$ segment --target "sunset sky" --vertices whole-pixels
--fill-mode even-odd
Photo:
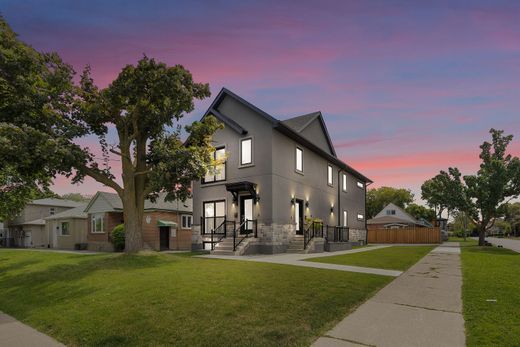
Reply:
[[[144,54],[171,65],[182,64],[192,72],[197,82],[209,82],[213,96],[225,86],[280,120],[321,109],[340,158],[375,181],[374,186],[386,185],[409,188],[419,196],[421,182],[450,166],[457,166],[466,174],[478,169],[479,145],[487,138],[490,127],[502,129],[516,136],[510,152],[520,156],[520,1],[222,1],[46,1],[0,0],[0,11],[22,40],[43,51],[55,51],[78,71],[90,63],[97,84],[103,88],[113,80],[124,65],[134,63]],[[100,189],[109,190],[89,179],[81,186],[71,186],[65,178],[58,178],[54,190],[59,193],[76,191],[91,194]],[[213,98],[197,103],[196,110],[184,118],[183,124],[199,119]]]

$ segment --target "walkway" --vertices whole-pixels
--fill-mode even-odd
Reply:
[[[517,252],[520,253],[520,240],[518,240],[502,238],[486,237],[486,241],[487,241],[495,245],[499,245],[503,246],[503,247]]]
[[[18,321],[10,316],[0,312],[0,346],[5,347],[59,347],[63,347],[65,346],[48,336],[39,332],[36,330]]]
[[[365,345],[376,346],[465,346],[464,321],[462,311],[461,289],[462,281],[460,258],[460,249],[458,243],[445,243],[436,248],[402,275],[380,291],[373,297],[348,316],[324,336],[318,339],[312,346],[317,347],[361,346]]]
[[[286,253],[271,255],[232,256],[204,255],[198,256],[205,258],[247,261],[270,263],[316,268],[337,270],[342,271],[363,273],[397,277],[403,273],[400,271],[363,267],[343,265],[302,261],[304,260],[312,258],[336,255],[348,254],[352,253],[365,252],[392,246],[387,245],[381,245],[379,246],[372,246],[337,252],[305,254],[295,253]]]

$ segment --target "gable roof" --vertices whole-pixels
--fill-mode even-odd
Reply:
[[[144,210],[155,210],[172,211],[187,212],[191,213],[193,209],[192,204],[192,199],[188,199],[183,202],[179,200],[173,201],[165,201],[166,193],[160,193],[159,196],[155,202],[153,202],[147,199],[145,202]],[[114,211],[123,211],[123,205],[121,200],[118,194],[114,193],[104,192],[98,191],[88,204],[84,209],[84,212],[88,213],[89,209],[97,199],[104,199],[112,209]]]
[[[58,207],[71,207],[71,208],[79,206],[85,203],[65,199],[49,198],[45,198],[43,199],[37,199],[30,202],[30,204],[35,205],[45,206]]]
[[[225,96],[229,96],[245,106],[251,109],[263,117],[270,122],[273,128],[325,158],[347,172],[366,183],[374,182],[362,174],[336,157],[336,154],[322,116],[320,112],[315,112],[305,115],[293,118],[285,121],[281,121],[273,117],[264,111],[232,92],[226,88],[222,88],[218,95],[203,116],[203,118],[210,114],[214,114],[222,122],[241,134],[247,134],[247,130],[243,128],[234,121],[230,122],[229,118],[217,111],[218,107],[223,100]],[[332,154],[328,153],[310,140],[299,133],[304,130],[306,126],[312,123],[316,118],[319,118],[323,128]],[[298,123],[302,125],[299,132],[295,128]],[[307,124],[302,124],[306,121]]]
[[[294,130],[302,136],[307,138],[312,141],[304,133],[307,128],[312,124],[317,121],[321,129],[321,132],[323,136],[327,146],[331,154],[336,157],[336,153],[322,115],[320,111],[316,111],[305,115],[294,117],[281,122]]]
[[[408,213],[407,211],[393,203],[389,203],[373,218],[367,221],[368,224],[385,224],[398,223],[413,224],[421,226],[429,227],[433,226],[430,223],[422,219],[420,221]],[[387,210],[392,209],[399,211],[402,215],[403,214],[405,218],[400,218],[394,215],[387,215],[382,213]]]
[[[88,204],[83,204],[79,206],[50,216],[49,217],[45,217],[44,220],[70,219],[74,218],[81,219],[86,219],[88,214],[84,212],[87,205]]]

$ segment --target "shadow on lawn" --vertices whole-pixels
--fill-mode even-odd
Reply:
[[[9,273],[33,265],[45,263],[46,258],[15,261],[7,266],[0,266],[1,279],[0,286],[0,310],[10,313],[16,313],[16,317],[22,320],[30,315],[33,311],[67,302],[69,300],[76,300],[84,296],[95,294],[96,288],[80,281],[98,271],[112,271],[116,272],[120,270],[127,271],[156,267],[171,262],[159,255],[139,255],[111,254],[110,255],[88,256],[71,255],[63,256],[63,262],[46,267],[40,270]],[[113,336],[117,339],[121,337]]]

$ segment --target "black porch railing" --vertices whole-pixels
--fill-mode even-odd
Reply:
[[[348,242],[349,240],[349,229],[348,227],[336,226],[327,226],[325,230],[324,237],[325,238],[327,242]]]
[[[241,244],[243,240],[253,235],[257,239],[257,220],[251,220],[245,219],[238,227],[234,228],[233,233],[233,251],[236,251],[237,247]]]
[[[324,226],[322,222],[313,222],[308,225],[307,229],[304,229],[303,235],[304,237],[304,249],[306,249],[311,240],[315,238],[316,237],[323,237],[324,230]]]
[[[211,238],[210,242],[211,244],[211,250],[215,250],[215,245],[220,242],[225,238],[226,238],[228,234],[231,230],[235,230],[236,225],[236,221],[228,221],[225,217],[201,217],[201,232],[204,236],[210,234]],[[211,220],[213,225],[214,225],[215,218],[220,218],[218,219],[222,221],[219,225],[214,228],[210,228],[212,225],[207,226],[206,223],[207,220]],[[208,233],[208,229],[210,229]]]

